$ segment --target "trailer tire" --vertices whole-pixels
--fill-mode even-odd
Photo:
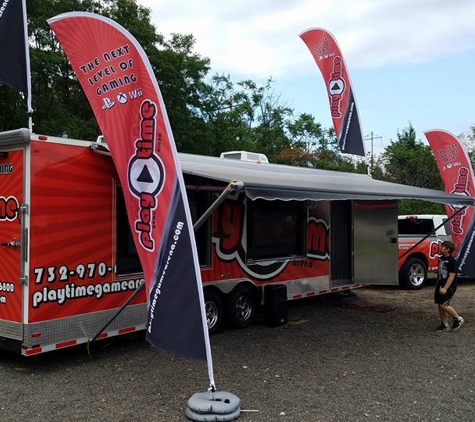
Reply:
[[[242,328],[246,328],[251,325],[254,319],[256,308],[256,301],[254,292],[248,286],[238,286],[227,296],[226,307],[228,321],[231,327],[240,329]]]
[[[425,286],[427,279],[427,267],[425,263],[421,259],[414,257],[409,257],[404,263],[400,271],[399,276],[400,286],[408,290],[417,290],[421,289]]]
[[[224,309],[223,302],[219,294],[213,290],[209,290],[204,292],[205,306],[205,310],[209,334],[211,335],[222,331],[224,319]]]

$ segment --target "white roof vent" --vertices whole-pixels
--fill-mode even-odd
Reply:
[[[220,153],[220,158],[232,159],[250,162],[253,162],[261,164],[264,163],[269,163],[268,159],[265,154],[252,152],[242,151],[231,151],[227,152]]]

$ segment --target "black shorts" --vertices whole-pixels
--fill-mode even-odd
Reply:
[[[441,305],[445,306],[449,306],[450,302],[456,291],[456,289],[449,289],[444,296],[441,294],[438,285],[434,293],[434,302]]]

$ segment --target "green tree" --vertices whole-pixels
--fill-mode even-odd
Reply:
[[[397,133],[398,140],[390,144],[385,150],[381,157],[381,161],[384,171],[383,179],[387,181],[406,185],[440,190],[444,190],[437,164],[430,147],[424,144],[416,138],[416,133],[410,121],[409,126],[401,131]],[[423,213],[443,213],[443,206],[427,202],[415,201],[401,201],[400,206],[400,214]]]
[[[197,112],[206,124],[209,137],[203,147],[206,154],[217,155],[223,151],[236,150],[245,150],[264,153],[273,162],[281,150],[287,148],[292,144],[287,131],[287,124],[293,113],[292,109],[281,104],[279,99],[273,91],[271,78],[261,86],[250,80],[233,83],[229,75],[214,75],[202,92],[201,107]]]
[[[464,133],[459,134],[458,138],[462,144],[466,147],[470,160],[473,169],[474,167],[475,169],[475,125],[472,125],[469,131]]]
[[[225,151],[236,150],[242,150],[255,151],[252,138],[252,128],[254,116],[254,111],[248,94],[233,83],[229,75],[214,75],[204,87],[201,93],[200,106],[196,108],[196,115],[203,123],[207,135],[197,147],[201,149],[201,153],[216,156]]]
[[[193,107],[199,106],[199,92],[204,84],[203,80],[209,69],[209,60],[192,52],[194,41],[193,36],[174,34],[169,41],[157,32],[151,21],[151,10],[141,6],[134,0],[105,0],[101,1],[85,0],[28,0],[28,21],[32,79],[34,132],[60,136],[66,134],[70,137],[95,140],[100,131],[87,100],[57,40],[50,29],[46,20],[55,15],[73,10],[94,12],[110,17],[126,28],[139,42],[145,51],[157,76],[178,147],[184,149],[203,139],[200,135],[203,123],[196,119]],[[25,126],[27,122],[25,100],[16,91],[2,85],[0,89],[0,131]]]
[[[178,150],[185,152],[198,152],[207,139],[208,133],[198,111],[202,106],[202,93],[206,86],[204,81],[210,69],[210,62],[208,58],[204,58],[193,51],[195,40],[192,35],[172,34],[171,39],[165,40],[161,44],[149,57],[157,79],[168,114]]]
[[[288,129],[293,141],[293,146],[302,148],[306,153],[310,153],[318,149],[327,149],[327,142],[324,131],[320,123],[316,122],[315,118],[311,114],[303,113],[296,119],[288,124]]]
[[[250,142],[252,151],[261,152],[267,155],[270,160],[274,162],[280,151],[291,146],[291,141],[287,133],[287,125],[289,120],[293,114],[293,110],[285,105],[281,104],[280,99],[275,93],[272,87],[273,79],[268,79],[261,87],[249,79],[238,83],[238,88],[236,99],[239,105],[239,109],[242,120],[249,134],[249,139],[246,144]]]
[[[397,132],[398,141],[391,143],[385,150],[381,157],[385,170],[385,179],[388,181],[417,187],[443,190],[443,187],[438,168],[431,149],[428,145],[424,145],[421,141],[416,139],[416,132],[410,122],[409,126],[401,132]]]

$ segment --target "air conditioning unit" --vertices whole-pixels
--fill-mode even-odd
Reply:
[[[220,153],[220,158],[232,159],[250,162],[261,163],[259,164],[265,163],[269,163],[268,159],[265,154],[252,152],[242,151],[231,151],[227,152]]]

